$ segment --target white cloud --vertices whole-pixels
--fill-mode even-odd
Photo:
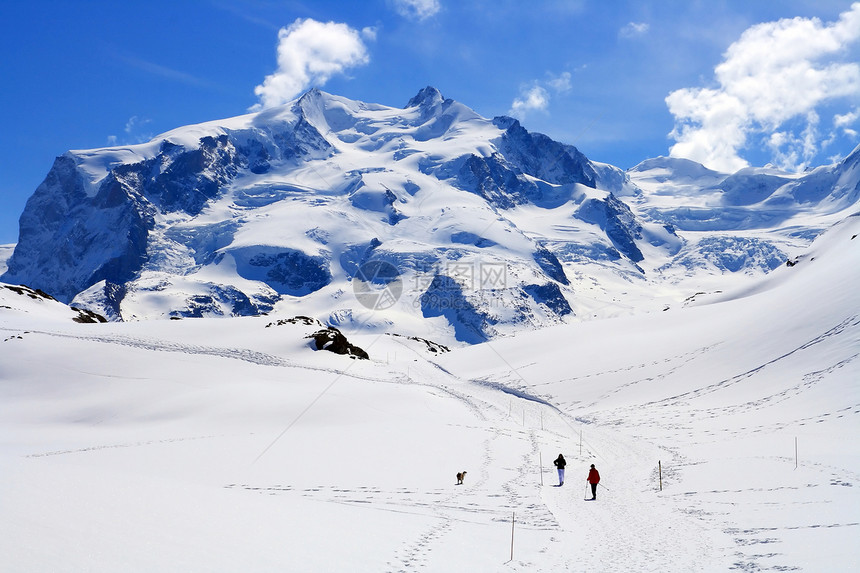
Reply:
[[[347,69],[369,63],[369,57],[360,32],[344,24],[332,22],[323,23],[310,19],[297,19],[292,25],[279,31],[277,53],[278,69],[254,89],[261,101],[250,109],[257,111],[286,103],[310,87],[323,85],[334,75],[344,73]],[[364,38],[374,38],[375,30],[367,27],[364,31]]]
[[[650,27],[648,23],[642,23],[630,22],[619,30],[619,35],[624,38],[633,38],[645,35],[649,31]]]
[[[551,78],[545,83],[559,94],[569,92],[571,89],[571,76],[570,72],[564,72],[556,77],[551,76]]]
[[[151,123],[152,120],[135,115],[129,117],[123,129],[125,135],[121,137],[113,134],[107,136],[107,146],[128,145],[147,142],[153,138],[153,133],[145,131],[145,126]]]
[[[806,119],[806,126],[800,134],[789,131],[775,131],[768,137],[766,145],[771,151],[774,164],[782,166],[801,166],[808,165],[811,160],[818,152],[819,142],[818,124],[820,119],[816,112],[810,111]]]
[[[844,114],[836,114],[833,119],[834,128],[841,130],[846,135],[852,138],[852,139],[857,137],[858,133],[852,126],[856,124],[860,118],[860,109],[855,108],[855,109]]]
[[[572,89],[570,72],[563,72],[559,75],[547,74],[548,78],[546,81],[535,81],[529,84],[525,84],[520,87],[520,96],[514,99],[508,114],[522,120],[529,112],[536,111],[547,112],[552,96],[547,88],[551,89],[557,94],[563,94],[568,92]]]
[[[723,61],[715,69],[716,88],[685,88],[671,92],[665,101],[675,118],[675,127],[670,135],[677,141],[670,149],[671,155],[693,159],[718,170],[733,171],[748,164],[739,154],[749,143],[752,136],[762,136],[776,163],[783,168],[798,170],[805,168],[820,149],[818,109],[823,103],[860,95],[860,64],[844,57],[850,45],[860,40],[860,2],[854,4],[835,22],[824,24],[819,19],[795,18],[759,24],[748,29],[725,52]],[[788,128],[798,123],[803,127]]]
[[[535,85],[529,88],[522,88],[520,97],[515,98],[509,111],[510,115],[521,119],[525,117],[526,113],[532,111],[546,111],[549,104],[550,96],[546,89],[538,85]]]
[[[409,19],[421,21],[433,16],[440,11],[441,6],[438,0],[391,0],[395,10],[402,16]]]
[[[130,135],[142,127],[151,122],[151,120],[134,115],[129,118],[124,129],[125,133]]]

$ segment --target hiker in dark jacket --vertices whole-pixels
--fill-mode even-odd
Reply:
[[[563,485],[564,481],[564,470],[566,463],[566,461],[561,453],[558,457],[553,463],[558,468],[559,483],[559,487]]]
[[[600,476],[594,465],[595,464],[591,464],[590,470],[587,478],[587,482],[591,484],[592,496],[591,500],[596,500],[596,494],[597,486],[600,480]]]

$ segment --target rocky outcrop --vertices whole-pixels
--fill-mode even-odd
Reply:
[[[326,350],[335,354],[346,355],[351,358],[367,360],[369,356],[363,349],[350,343],[338,328],[328,327],[317,331],[308,337],[313,339],[316,350]]]

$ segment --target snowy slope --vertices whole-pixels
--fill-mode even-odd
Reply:
[[[265,317],[88,324],[8,308],[19,294],[0,289],[0,553],[5,571],[286,571],[686,571],[767,570],[850,571],[858,566],[860,459],[857,442],[860,368],[860,218],[855,215],[821,236],[793,267],[781,267],[761,285],[659,313],[562,325],[438,354],[416,339],[345,330],[348,337],[371,354],[367,362],[312,349],[306,337],[316,326]],[[597,502],[583,502],[586,470],[593,462],[603,474]],[[562,451],[568,460],[566,485],[557,488],[551,462]],[[454,473],[468,471],[464,485],[455,486]]]

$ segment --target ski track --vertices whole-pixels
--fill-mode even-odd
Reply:
[[[497,454],[494,445],[503,435],[495,424],[488,429],[491,435],[483,441],[483,454],[478,480],[472,485],[454,486],[453,490],[446,490],[439,500],[431,505],[437,521],[432,526],[421,533],[418,538],[406,543],[396,551],[388,566],[387,573],[403,573],[424,569],[431,564],[431,558],[435,548],[464,522],[464,514],[469,516],[468,523],[484,525],[502,520],[500,506],[492,502],[500,501],[502,497],[506,498],[508,505],[501,505],[506,510],[516,500],[512,498],[511,488],[508,483],[502,484],[505,495],[487,490],[491,475],[490,470],[495,464]],[[466,406],[484,427],[490,414],[498,416],[500,412],[496,406],[486,401],[459,391],[455,391],[445,385],[437,386]],[[482,520],[475,522],[475,516],[481,516]]]
[[[170,341],[154,340],[117,335],[113,336],[84,336],[48,331],[28,330],[24,334],[37,334],[54,337],[74,339],[106,344],[112,344],[158,352],[169,352],[193,355],[211,356],[242,361],[261,366],[282,367],[288,367],[347,376],[357,379],[387,383],[391,383],[393,379],[378,377],[372,377],[350,372],[348,368],[341,369],[322,367],[288,360],[278,356],[248,349],[238,348],[229,348],[189,344]],[[12,329],[0,327],[0,330],[12,331]]]
[[[582,380],[593,377],[612,375],[650,368],[669,367],[653,375],[635,379],[620,385],[603,394],[588,404],[581,404],[580,407],[585,408],[595,407],[615,395],[640,384],[659,382],[667,378],[685,366],[690,364],[699,357],[703,356],[720,344],[715,344],[696,349],[692,351],[657,361],[628,366],[627,367],[569,379],[562,382]]]
[[[90,452],[108,449],[130,448],[189,441],[219,438],[224,436],[210,435],[204,436],[196,436],[132,442],[126,443],[102,445],[80,448],[54,451],[24,455],[25,458],[35,458]]]
[[[703,569],[713,551],[698,533],[704,528],[697,517],[676,514],[666,506],[660,506],[654,489],[636,475],[650,476],[646,469],[651,465],[649,452],[630,441],[623,441],[593,428],[591,441],[581,455],[568,456],[568,469],[564,487],[544,489],[544,498],[567,534],[551,541],[573,544],[574,549],[566,552],[567,556],[576,555],[576,560],[559,562],[559,569],[577,571],[695,571]],[[591,494],[584,475],[570,472],[574,467],[585,468],[592,460],[601,469],[602,477],[596,502],[584,501]],[[624,472],[614,476],[613,468],[622,466]],[[638,533],[634,539],[628,535],[631,528]],[[611,480],[611,490],[602,483]],[[684,562],[694,554],[693,562]],[[616,527],[621,522],[626,524],[624,528]],[[621,466],[616,466],[616,460],[622,460]]]
[[[860,316],[853,315],[830,329],[780,356],[744,372],[697,389],[668,398],[642,404],[643,407],[668,403],[680,402],[685,399],[698,398],[729,387],[751,377],[760,371],[768,367],[788,358],[796,353],[809,349],[843,332],[849,328],[860,326]]]

